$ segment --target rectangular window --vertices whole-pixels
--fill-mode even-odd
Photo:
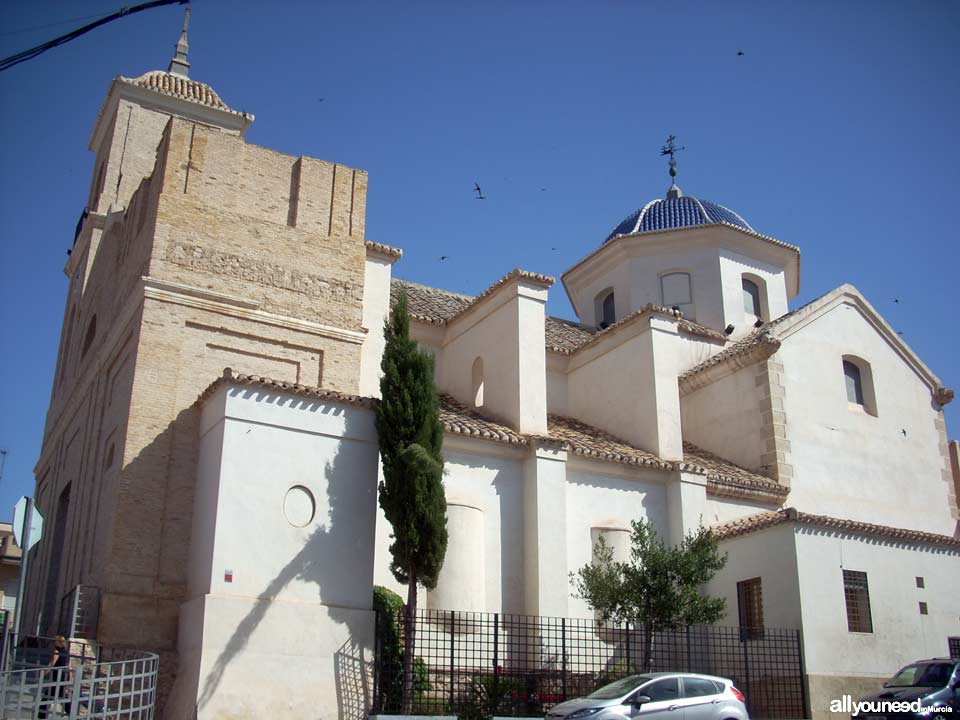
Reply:
[[[949,655],[951,659],[960,659],[960,637],[948,637],[948,645]]]
[[[916,576],[916,587],[919,588],[923,588],[925,587],[924,578],[920,576]]]
[[[926,602],[919,602],[919,611],[921,615],[927,615],[928,613],[928,607]]]
[[[869,592],[866,572],[843,570],[844,594],[845,598],[848,627],[849,632],[857,632],[872,633],[873,631],[869,600]]]
[[[763,639],[763,616],[761,578],[757,577],[737,583],[739,622],[741,630],[741,640]]]

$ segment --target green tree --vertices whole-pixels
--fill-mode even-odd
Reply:
[[[650,672],[652,664],[651,650],[654,633],[689,625],[714,623],[724,615],[725,599],[702,595],[699,588],[726,565],[726,555],[720,553],[717,541],[709,530],[701,527],[697,532],[687,534],[679,545],[669,546],[660,540],[649,521],[632,521],[630,562],[614,562],[611,549],[601,537],[595,548],[596,561],[571,574],[571,581],[577,597],[585,600],[599,615],[601,620],[636,624],[644,629],[643,672]]]
[[[385,347],[382,360],[381,399],[376,412],[376,425],[384,478],[379,487],[379,501],[386,518],[392,524],[391,570],[397,581],[408,585],[403,660],[403,711],[408,714],[412,710],[414,684],[413,651],[416,629],[417,584],[434,589],[444,558],[447,544],[446,505],[442,481],[443,465],[442,454],[443,427],[439,419],[439,404],[434,379],[433,356],[420,350],[409,336],[409,320],[406,295],[402,292],[385,325]]]

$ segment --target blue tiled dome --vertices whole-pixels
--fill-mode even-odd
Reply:
[[[726,223],[746,230],[753,231],[752,227],[737,213],[723,206],[690,196],[678,195],[671,193],[668,197],[654,200],[630,215],[617,226],[604,242],[608,242],[618,236],[652,231],[665,230],[718,223]]]

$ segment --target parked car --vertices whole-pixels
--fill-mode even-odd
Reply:
[[[743,694],[734,687],[731,680],[707,675],[660,672],[626,677],[604,686],[585,697],[561,703],[550,710],[546,716],[547,720],[589,718],[593,720],[621,720],[625,718],[641,718],[645,720],[749,720]]]
[[[888,717],[907,718],[923,718],[927,720],[957,718],[960,711],[960,660],[945,658],[935,658],[915,662],[901,669],[889,680],[883,684],[884,691],[862,698],[860,702],[868,702],[875,706],[857,716],[859,718],[884,718]],[[919,700],[921,708],[937,707],[950,709],[929,712],[928,711],[893,713],[879,709],[878,703],[885,701],[911,703]]]

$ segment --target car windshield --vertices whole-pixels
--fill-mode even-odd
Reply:
[[[641,685],[653,679],[648,676],[636,675],[626,677],[604,686],[585,697],[592,699],[615,699],[631,692]]]
[[[950,663],[942,663],[915,663],[900,670],[892,679],[884,684],[888,687],[907,687],[911,686],[922,687],[941,687],[946,685],[950,677],[954,666]]]

